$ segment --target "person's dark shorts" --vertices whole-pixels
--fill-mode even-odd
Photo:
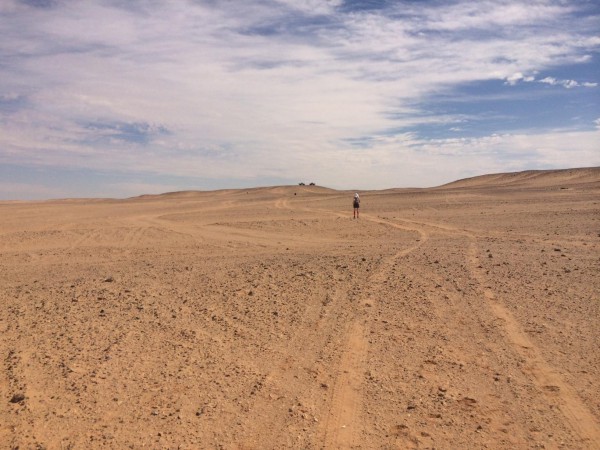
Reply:
[[[359,202],[356,202],[355,200],[354,204],[354,208],[359,208]]]

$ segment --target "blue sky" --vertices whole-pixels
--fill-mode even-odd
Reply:
[[[595,0],[490,1],[292,0],[162,0],[0,0],[0,199],[37,199],[63,197],[122,197],[179,190],[231,188],[309,182],[340,189],[373,189],[433,186],[468,176],[496,172],[600,165],[600,7]]]

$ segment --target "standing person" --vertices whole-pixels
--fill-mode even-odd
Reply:
[[[358,218],[359,216],[360,198],[358,193],[355,193],[353,201],[353,214],[354,218]]]

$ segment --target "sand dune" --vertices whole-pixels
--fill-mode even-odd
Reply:
[[[492,187],[508,186],[545,187],[549,186],[559,188],[569,185],[580,184],[598,184],[600,181],[600,167],[593,167],[591,168],[570,169],[556,170],[530,170],[521,172],[492,174],[479,176],[456,181],[442,186],[443,188],[458,187],[475,187],[488,186]]]
[[[435,188],[361,192],[361,218],[352,220],[352,191],[337,191],[316,186],[290,186],[208,192],[187,191],[119,200],[84,200],[0,203],[0,448],[257,448],[397,449],[520,448],[600,449],[600,350],[600,307],[599,218],[600,168],[485,175]]]

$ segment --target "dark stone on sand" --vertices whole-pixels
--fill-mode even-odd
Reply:
[[[25,398],[24,394],[20,393],[15,393],[10,400],[11,403],[17,403],[21,402],[25,400]]]

